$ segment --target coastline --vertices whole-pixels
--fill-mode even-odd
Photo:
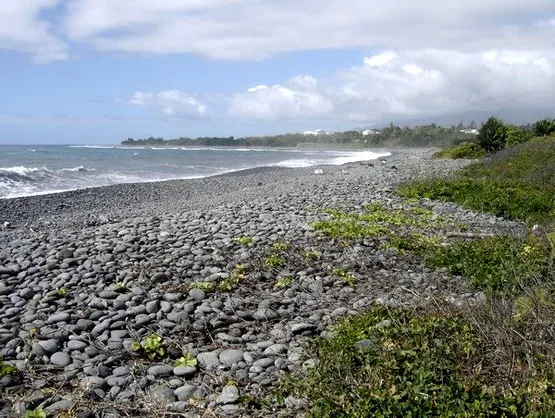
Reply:
[[[257,396],[268,392],[282,374],[302,368],[303,347],[312,337],[325,336],[336,319],[365,309],[377,300],[395,305],[416,304],[429,297],[471,301],[481,296],[468,290],[463,279],[426,267],[413,257],[394,253],[368,241],[347,248],[331,240],[319,238],[310,224],[325,218],[324,209],[358,211],[376,201],[392,212],[407,204],[394,193],[397,184],[420,177],[446,176],[469,162],[452,160],[433,160],[429,150],[402,150],[382,159],[364,162],[293,169],[263,168],[199,179],[118,185],[0,201],[0,214],[12,225],[0,232],[0,357],[21,370],[19,374],[0,379],[0,391],[7,393],[0,414],[13,412],[13,399],[21,399],[29,405],[41,405],[52,415],[72,408],[119,411],[133,415],[167,411],[212,411],[215,416],[226,413],[241,414],[238,395]],[[469,232],[521,231],[522,225],[489,215],[472,212],[452,204],[430,201],[421,203],[437,218],[448,217],[456,223],[464,223]],[[154,332],[164,341],[164,356],[139,358],[131,343],[143,341]],[[351,286],[331,274],[338,266],[352,273],[356,280]],[[55,389],[56,396],[45,395],[32,403],[29,398],[36,388]],[[194,365],[176,366],[175,361],[186,354],[195,359]],[[293,262],[266,261],[277,250]],[[291,398],[291,414],[302,404]],[[314,262],[298,254],[316,254]],[[233,391],[225,382],[234,382]]]

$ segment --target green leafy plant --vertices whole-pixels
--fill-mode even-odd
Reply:
[[[288,286],[292,283],[292,278],[290,277],[284,277],[284,278],[276,282],[275,286],[274,284],[274,289],[278,289],[276,290],[282,289]]]
[[[198,289],[202,290],[207,293],[212,292],[214,291],[216,287],[214,283],[210,282],[192,282],[188,285],[189,289]]]
[[[38,329],[34,327],[35,328],[31,328],[28,332],[28,336],[30,339],[34,339],[38,334]]]
[[[253,243],[253,238],[249,236],[245,236],[241,237],[238,237],[234,238],[234,241],[239,244],[244,245],[248,245]]]
[[[275,268],[284,266],[286,264],[284,259],[278,254],[274,252],[273,252],[263,259],[263,263],[264,267],[269,268]]]
[[[64,298],[68,296],[68,289],[66,288],[58,288],[57,290],[56,288],[56,293],[59,297]]]
[[[286,242],[275,242],[272,246],[272,250],[284,252],[290,250],[292,245]]]
[[[14,366],[7,364],[2,361],[0,361],[0,378],[1,378],[8,375],[14,374],[17,372],[17,368]]]
[[[192,353],[186,352],[183,356],[175,361],[174,367],[186,366],[189,367],[196,367],[197,365],[197,361],[195,357],[190,354]]]
[[[113,290],[117,292],[124,293],[126,293],[130,291],[131,290],[122,283],[124,282],[116,282],[113,286]]]
[[[147,356],[151,359],[158,357],[164,357],[166,353],[165,346],[164,348],[162,337],[154,333],[153,333],[140,342],[133,342],[132,347],[134,351],[145,354]]]
[[[354,276],[350,273],[344,269],[340,267],[335,267],[332,272],[334,276],[348,284],[350,286],[354,286],[356,280]]]
[[[44,409],[39,407],[35,409],[26,411],[24,415],[24,418],[47,418],[47,414],[45,410]]]
[[[302,253],[303,258],[307,259],[308,260],[317,260],[319,257],[319,253],[314,250],[303,250]]]
[[[218,285],[218,289],[223,292],[229,292],[233,290],[234,286],[242,282],[245,278],[245,273],[248,267],[242,264],[239,264],[234,267],[229,276],[221,281]]]

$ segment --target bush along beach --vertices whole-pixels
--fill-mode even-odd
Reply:
[[[113,186],[91,190],[0,201],[0,213],[9,215],[10,227],[0,230],[0,366],[0,415],[13,416],[301,416],[346,417],[389,416],[548,416],[554,408],[553,264],[555,241],[552,233],[553,203],[538,185],[548,188],[553,159],[545,151],[541,159],[532,153],[548,147],[552,138],[540,138],[507,148],[480,162],[431,158],[431,151],[399,151],[379,160],[333,167],[261,170],[197,180]],[[461,181],[483,183],[484,192],[471,199],[456,186]],[[514,207],[501,193],[522,197],[523,204]],[[47,200],[59,210],[44,210]]]
[[[399,190],[403,197],[449,201],[523,222],[528,230],[522,234],[442,233],[421,238],[414,228],[421,223],[412,219],[411,233],[399,242],[400,231],[391,232],[378,221],[365,214],[343,214],[315,226],[326,235],[355,242],[364,237],[380,236],[398,251],[405,249],[420,257],[426,265],[445,269],[452,274],[464,277],[469,288],[482,291],[482,298],[468,303],[432,297],[430,303],[407,307],[389,303],[377,303],[367,311],[338,322],[327,337],[313,341],[308,348],[310,361],[303,370],[283,380],[277,394],[282,397],[294,395],[307,400],[309,416],[340,417],[395,416],[483,416],[530,417],[551,416],[555,410],[555,332],[552,327],[555,316],[555,199],[553,168],[555,164],[555,138],[536,138],[524,144],[509,147],[485,160],[458,171],[449,179],[429,179],[403,184]],[[498,144],[498,122],[492,134],[493,144]],[[398,219],[395,225],[410,224],[407,220]]]
[[[555,119],[544,119],[531,124],[519,126],[510,124],[506,124],[498,118],[492,116],[483,124],[479,130],[471,131],[476,134],[475,138],[471,138],[463,141],[455,141],[453,145],[434,154],[434,158],[473,159],[478,159],[490,152],[495,152],[507,147],[522,143],[527,142],[536,137],[541,137],[552,136],[555,132]]]

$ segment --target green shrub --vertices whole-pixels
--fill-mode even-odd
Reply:
[[[418,181],[403,185],[399,189],[399,193],[403,196],[412,198],[421,197],[455,202],[477,210],[489,212],[512,219],[534,222],[548,222],[555,219],[555,142],[550,138],[532,140],[503,150],[481,162],[473,164],[461,170],[453,178]]]
[[[533,236],[529,238],[523,238],[495,236],[469,241],[459,241],[450,246],[437,246],[428,251],[426,258],[426,263],[436,267],[446,267],[451,273],[464,276],[470,280],[470,284],[473,288],[495,293],[511,294],[519,292],[533,284],[543,281],[548,278],[550,253],[548,246],[542,241]]]
[[[510,146],[529,141],[534,137],[534,133],[532,130],[523,128],[515,125],[507,125],[506,130],[506,146]]]
[[[483,157],[486,153],[484,149],[475,141],[469,141],[461,144],[455,145],[453,147],[437,152],[433,154],[433,158],[440,159],[477,159]]]
[[[488,152],[496,151],[505,147],[506,143],[507,128],[506,127],[501,120],[495,117],[490,117],[482,126],[478,133],[477,140],[479,145]]]
[[[489,416],[508,417],[545,416],[555,405],[552,393],[554,386],[553,375],[542,371],[538,375],[516,382],[510,381],[504,373],[511,358],[499,355],[493,360],[504,362],[503,367],[497,367],[491,360],[497,354],[483,338],[482,330],[461,314],[424,312],[376,306],[367,312],[348,318],[335,329],[332,338],[317,340],[309,349],[309,355],[315,359],[315,366],[281,384],[281,396],[290,395],[306,398],[309,403],[308,417],[323,418],[402,417],[484,417]],[[518,362],[519,353],[512,360]]]
[[[537,121],[533,126],[534,132],[536,136],[540,137],[552,135],[555,131],[555,119],[542,119],[544,120]]]

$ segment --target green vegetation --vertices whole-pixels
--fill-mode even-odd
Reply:
[[[492,323],[474,324],[477,317],[471,318],[466,314],[435,311],[421,311],[375,306],[365,313],[348,318],[336,326],[333,338],[316,340],[308,351],[316,361],[315,366],[282,382],[279,392],[281,398],[291,395],[307,399],[309,403],[308,417],[414,417],[430,416],[453,417],[472,417],[503,416],[507,417],[544,416],[555,409],[553,362],[553,353],[527,349],[527,342],[523,338],[517,339],[517,330],[504,323],[506,334],[490,334]]]
[[[533,125],[534,133],[536,136],[540,137],[552,135],[555,133],[555,119],[545,119],[537,122]]]
[[[401,252],[409,251],[421,251],[424,246],[437,243],[434,238],[427,235],[428,228],[443,228],[447,226],[446,220],[438,217],[433,219],[432,211],[416,206],[409,206],[395,210],[389,210],[379,203],[374,203],[367,206],[363,213],[349,213],[333,210],[326,211],[330,219],[316,222],[311,225],[319,234],[336,239],[347,240],[359,240],[365,238],[374,238],[380,241],[383,248],[393,248]]]
[[[404,208],[392,212],[373,204],[363,213],[347,213],[328,211],[330,218],[313,224],[315,230],[326,237],[342,240],[344,245],[365,238],[390,248],[420,256],[427,264],[467,278],[470,288],[484,291],[485,299],[468,305],[447,304],[438,300],[429,305],[408,309],[374,305],[371,309],[342,321],[332,330],[331,337],[314,340],[307,353],[313,366],[283,379],[276,398],[279,404],[288,395],[308,400],[307,417],[329,418],[378,416],[383,417],[551,417],[555,408],[555,243],[555,139],[550,137],[530,139],[492,120],[481,141],[491,150],[503,148],[484,161],[468,166],[452,178],[413,182],[400,188],[400,193],[409,199]],[[447,239],[441,232],[448,224],[415,204],[414,198],[428,198],[452,201],[514,219],[541,224],[524,236],[471,236],[467,239]],[[429,233],[433,223],[437,223],[437,235]],[[335,268],[334,275],[348,274],[342,269]],[[542,123],[542,129],[547,132],[550,125]]]
[[[116,282],[113,286],[113,290],[120,293],[125,293],[130,292],[130,289],[127,287],[121,282]]]
[[[216,287],[214,283],[210,282],[191,282],[188,286],[189,289],[198,289],[202,290],[207,293],[213,292],[214,291]]]
[[[197,365],[197,359],[188,352],[186,352],[182,357],[175,361],[174,366],[175,367],[187,366],[188,367],[196,367]]]
[[[162,339],[162,337],[154,333],[153,333],[140,342],[133,342],[132,345],[133,351],[145,355],[151,359],[160,358],[165,356],[166,352]]]
[[[14,366],[7,364],[0,360],[0,378],[1,378],[8,375],[14,374],[17,372],[17,368]]]
[[[437,152],[433,154],[433,158],[440,159],[477,159],[482,157],[486,155],[486,151],[475,141],[469,141],[461,144],[454,145],[453,147],[442,150]]]
[[[432,146],[441,147],[450,145],[472,139],[475,135],[469,131],[477,127],[473,121],[470,125],[466,126],[461,123],[446,128],[435,124],[423,125],[411,127],[402,127],[391,124],[385,127],[373,129],[369,134],[365,135],[360,131],[335,132],[318,135],[307,135],[300,133],[258,137],[245,137],[241,138],[229,137],[200,137],[195,139],[184,137],[166,140],[153,137],[141,139],[127,138],[121,145],[136,146],[222,146],[245,147],[299,147],[315,145],[322,147],[327,145],[357,148],[378,147],[428,147]]]
[[[68,289],[66,288],[59,288],[55,290],[58,297],[63,298],[67,297],[68,293]]]
[[[498,151],[506,147],[515,145],[529,141],[536,136],[547,136],[555,133],[555,120],[548,119],[536,122],[534,125],[521,126],[506,124],[498,118],[492,116],[482,125],[476,137],[462,143],[456,141],[453,146],[438,152],[434,154],[434,158],[449,158],[456,159],[460,158],[473,159],[481,158],[489,153]]]
[[[340,267],[335,267],[332,272],[334,276],[343,281],[350,286],[354,286],[355,280],[356,280],[354,276],[350,273],[344,269]]]
[[[253,238],[249,236],[245,236],[243,237],[238,237],[234,238],[234,241],[242,245],[248,245],[253,243]]]
[[[477,141],[481,148],[488,152],[496,151],[505,148],[507,136],[507,129],[502,121],[495,117],[490,117],[482,126],[477,137]]]
[[[26,411],[24,415],[24,418],[47,418],[47,414],[45,410],[44,409],[39,407],[35,409]]]
[[[287,276],[280,280],[278,280],[274,286],[274,289],[279,290],[289,286],[291,284],[292,280],[292,278]]]
[[[439,179],[413,182],[400,188],[401,196],[416,198],[428,198],[455,202],[473,209],[493,213],[499,216],[536,223],[555,220],[555,140],[551,138],[540,138],[503,150],[490,159],[469,166],[450,179]]]
[[[464,276],[469,279],[469,283],[473,288],[495,293],[509,294],[520,293],[532,285],[548,280],[551,263],[551,253],[543,242],[534,236],[525,238],[496,236],[479,239],[470,242],[459,241],[449,246],[439,246],[431,248],[426,257],[427,264],[438,267],[446,267],[451,273]]]

